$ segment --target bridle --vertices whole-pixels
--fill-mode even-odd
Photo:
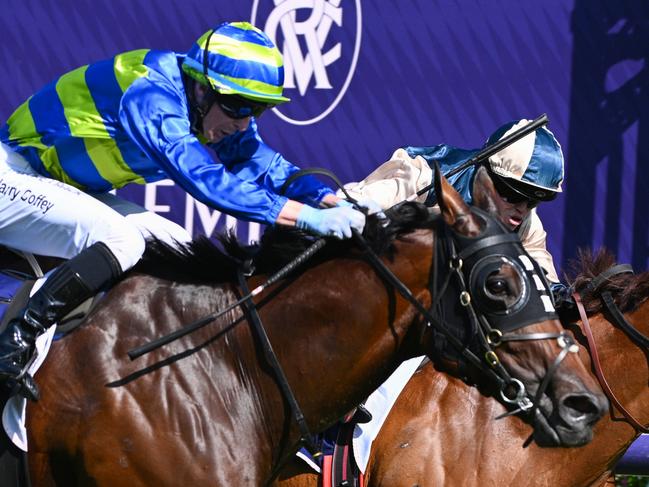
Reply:
[[[619,264],[611,267],[594,278],[588,285],[585,290],[595,296],[599,296],[607,312],[612,323],[622,330],[637,344],[645,351],[649,351],[649,339],[630,323],[626,319],[617,306],[610,291],[599,291],[603,284],[615,276],[628,273],[633,274],[633,268],[627,264]],[[630,413],[625,409],[613,392],[604,375],[601,365],[597,348],[588,317],[582,302],[580,293],[576,291],[572,294],[576,304],[588,344],[588,348],[595,374],[603,390],[610,402],[613,412],[613,405],[624,417],[618,419],[627,422],[637,431],[641,433],[649,433],[649,429],[643,425]]]
[[[551,319],[557,319],[551,295],[542,270],[526,253],[516,235],[505,231],[495,220],[477,208],[470,209],[487,222],[485,230],[478,238],[469,239],[449,230],[443,220],[439,219],[438,238],[434,239],[434,259],[441,260],[441,265],[437,261],[433,268],[436,274],[438,269],[449,268],[442,285],[436,288],[437,276],[431,276],[429,289],[434,299],[427,310],[370,249],[360,236],[356,236],[376,269],[406,299],[413,305],[434,331],[443,334],[445,338],[465,360],[496,382],[502,400],[513,409],[497,418],[523,413],[533,418],[537,414],[540,401],[557,369],[568,353],[578,353],[578,347],[571,336],[565,331],[555,333],[545,332],[522,334],[513,332],[529,324]],[[507,342],[555,339],[560,350],[534,395],[530,395],[521,381],[511,376],[499,360],[496,349]],[[519,270],[523,288],[521,299],[502,312],[491,309],[482,297],[478,285],[485,285],[478,277],[485,277],[504,261],[508,262]],[[449,300],[458,301],[468,317],[469,326],[479,350],[476,355],[469,345],[456,337],[446,325],[440,308]],[[447,293],[453,286],[458,292],[453,294]],[[492,322],[498,322],[499,326],[492,326]],[[450,285],[453,279],[455,286]]]
[[[464,237],[447,227],[442,218],[438,219],[438,238],[434,238],[433,259],[447,255],[442,264],[434,262],[429,282],[429,292],[436,298],[427,310],[406,286],[388,269],[359,232],[353,231],[354,238],[359,244],[376,271],[408,301],[414,306],[430,327],[443,336],[465,360],[496,382],[500,396],[506,404],[514,409],[497,417],[496,419],[521,413],[527,414],[532,420],[539,412],[539,404],[554,374],[568,353],[578,353],[578,346],[568,332],[517,334],[512,332],[529,324],[551,319],[558,319],[553,298],[543,271],[524,249],[517,235],[509,232],[489,214],[475,207],[471,207],[471,212],[478,215],[486,224],[482,234],[475,238]],[[520,271],[526,293],[527,301],[517,310],[508,309],[500,314],[486,306],[480,306],[482,300],[476,298],[476,277],[480,272],[473,273],[474,268],[487,268],[485,259],[499,251]],[[547,371],[534,396],[527,392],[523,383],[510,375],[500,361],[495,349],[505,342],[555,339],[561,350]],[[453,276],[459,293],[449,299],[459,301],[469,318],[470,328],[477,339],[480,358],[445,326],[443,316],[438,311]],[[285,182],[278,193],[283,194],[295,179],[306,175],[315,174],[326,176],[333,180],[349,201],[356,203],[334,173],[325,168],[311,168],[296,171]],[[438,269],[447,267],[451,269],[441,287],[436,290]],[[499,327],[492,327],[493,320],[500,323]]]

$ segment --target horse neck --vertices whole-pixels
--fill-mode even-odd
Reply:
[[[601,365],[605,378],[619,402],[641,423],[645,426],[649,424],[649,391],[646,386],[649,381],[649,355],[629,339],[623,331],[609,322],[606,314],[598,314],[589,318]],[[611,471],[615,462],[638,436],[638,432],[626,422],[612,419],[610,415],[606,415],[599,421],[593,440],[587,445],[578,449],[563,450],[559,452],[553,449],[546,450],[543,455],[529,456],[528,466],[535,462],[540,466],[555,462],[571,465],[570,474],[563,472],[563,482],[572,485],[600,485],[595,481]],[[624,314],[628,321],[644,334],[649,334],[649,301],[645,301],[640,307],[633,312]],[[582,348],[579,353],[587,364],[590,358]],[[623,418],[616,410],[612,415],[616,418]],[[554,469],[550,469],[549,476],[553,475]],[[580,340],[584,344],[585,337]]]
[[[271,339],[310,427],[319,431],[330,425],[363,400],[390,375],[403,360],[416,352],[416,324],[420,324],[417,313],[397,292],[383,282],[374,269],[363,259],[337,259],[322,264],[302,275],[283,292],[284,297],[270,303],[262,318],[267,325]],[[430,231],[411,234],[397,243],[393,260],[383,259],[390,269],[426,305],[429,300],[427,286],[432,254],[431,235]]]
[[[640,422],[647,427],[649,423],[649,391],[647,387],[649,380],[649,350],[645,350],[630,339],[623,330],[609,322],[604,314],[598,314],[590,320],[602,367],[606,378],[615,395],[624,407]],[[625,314],[626,319],[636,328],[644,334],[649,336],[649,300],[645,300],[635,311]]]

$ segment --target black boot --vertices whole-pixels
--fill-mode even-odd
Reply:
[[[357,424],[362,424],[369,423],[373,418],[372,414],[365,407],[363,403],[362,403],[357,406],[353,416],[351,420]]]
[[[31,362],[36,336],[55,323],[80,304],[117,278],[122,272],[118,261],[105,244],[95,243],[70,260],[64,263],[51,273],[43,285],[30,299],[21,317],[13,319],[0,335],[0,382],[4,382],[12,389],[30,399],[37,400],[39,395],[38,389],[32,378],[26,371]]]

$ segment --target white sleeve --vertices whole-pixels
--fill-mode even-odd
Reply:
[[[405,200],[415,194],[419,190],[431,183],[432,177],[432,171],[427,162],[421,157],[411,158],[404,149],[397,149],[389,160],[381,165],[362,181],[345,184],[345,187],[353,198],[370,198],[378,203],[385,209]],[[428,195],[424,194],[413,200],[423,203]],[[337,195],[343,197],[340,190]]]
[[[560,282],[553,262],[553,258],[546,247],[547,236],[542,223],[535,209],[533,209],[521,226],[519,233],[521,241],[525,249],[538,263],[547,273],[547,279],[551,282]]]

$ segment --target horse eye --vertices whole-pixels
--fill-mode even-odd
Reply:
[[[492,276],[487,279],[486,286],[488,292],[496,296],[504,294],[508,291],[508,285],[506,281],[503,277]]]

